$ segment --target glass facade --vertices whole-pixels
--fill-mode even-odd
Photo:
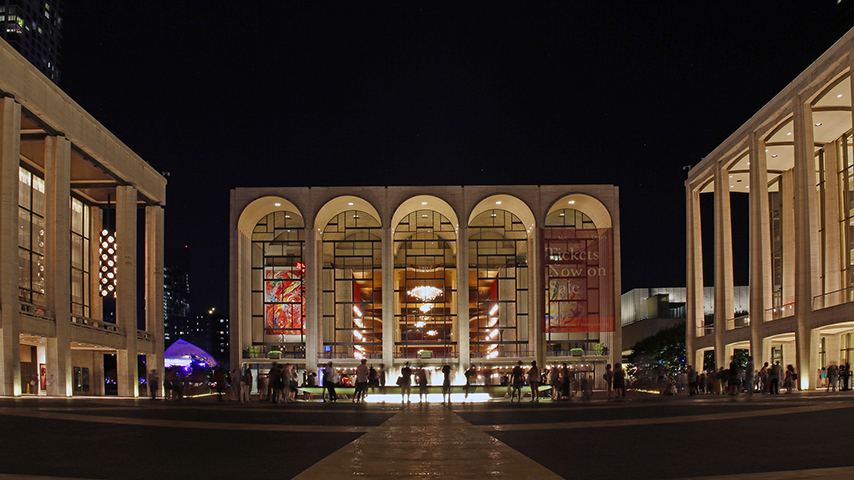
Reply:
[[[323,358],[382,358],[382,260],[381,227],[379,221],[366,212],[352,210],[337,214],[328,222],[322,233],[323,256],[322,301],[323,351],[319,354]]]
[[[484,211],[473,219],[469,226],[469,331],[471,358],[519,357],[533,355],[528,346],[529,299],[528,238],[526,227],[516,215],[504,210],[496,209]]]
[[[431,210],[417,210],[405,216],[394,228],[394,236],[395,358],[454,358],[458,353],[456,261],[456,231],[453,224],[442,214]]]
[[[304,253],[305,245],[305,232],[303,219],[296,213],[284,211],[277,211],[266,216],[257,223],[252,234],[252,317],[263,325],[264,337],[264,344],[277,347],[284,357],[304,357],[305,347],[305,311],[304,307],[305,289],[304,281],[305,267]]]
[[[19,171],[19,229],[18,242],[19,264],[19,297],[22,301],[42,306],[45,304],[45,184],[43,179],[20,166]]]
[[[599,351],[601,342],[601,332],[575,332],[545,329],[547,356],[564,357],[573,356],[573,349],[581,349],[585,354],[604,353]],[[578,210],[569,208],[552,211],[546,219],[545,225],[546,229],[553,228],[566,229],[595,230],[596,226],[589,216]],[[545,297],[549,305],[556,304],[552,307],[547,306],[547,312],[555,308],[561,310],[569,308],[576,309],[584,308],[586,314],[594,314],[587,309],[594,305],[598,302],[584,302],[590,304],[585,308],[573,300],[570,295],[562,296],[560,300],[554,297],[547,283]],[[585,289],[590,289],[591,285],[585,285]],[[598,290],[598,286],[594,286],[594,290]],[[598,315],[598,309],[594,312]]]
[[[72,197],[71,202],[71,313],[86,317],[90,316],[90,207],[81,201]]]

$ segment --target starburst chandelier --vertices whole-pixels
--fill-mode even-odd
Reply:
[[[410,295],[417,298],[423,302],[431,302],[444,293],[441,289],[431,286],[418,286],[406,292]]]

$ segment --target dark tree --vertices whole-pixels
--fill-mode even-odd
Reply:
[[[686,331],[685,323],[681,322],[675,326],[663,329],[651,336],[638,342],[632,347],[633,353],[628,356],[628,361],[640,370],[651,371],[660,366],[669,376],[686,370],[686,350],[685,339]]]

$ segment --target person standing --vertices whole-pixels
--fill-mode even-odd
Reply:
[[[531,362],[531,367],[528,371],[528,381],[531,391],[532,399],[529,401],[539,403],[539,386],[541,378],[539,368],[537,367],[537,363],[535,360]]]
[[[624,399],[626,395],[626,384],[625,373],[620,362],[615,365],[614,378],[613,385],[616,392],[618,398]]]
[[[152,369],[149,373],[147,380],[150,395],[152,400],[156,400],[157,391],[158,391],[160,383],[159,377],[156,369]],[[53,381],[49,380],[49,387],[52,382]]]
[[[549,369],[549,378],[550,384],[552,388],[552,400],[560,400],[560,372],[559,368],[555,365]],[[610,396],[610,390],[609,392],[609,398]],[[610,370],[610,365],[608,367]]]
[[[333,366],[332,362],[329,362],[326,369],[324,373],[324,385],[326,388],[329,396],[330,402],[337,402],[337,397],[335,389],[335,385],[337,376],[337,372]]]
[[[363,403],[367,392],[368,378],[368,368],[366,363],[366,359],[362,358],[360,364],[356,369],[356,384],[355,395],[352,403]]]
[[[401,370],[400,388],[401,387],[402,402],[403,404],[405,399],[407,402],[411,402],[411,383],[412,371],[409,365],[409,362],[406,362],[404,366]]]
[[[423,402],[427,399],[428,389],[428,383],[426,373],[422,366],[418,371],[419,396],[419,402]]]
[[[837,378],[838,374],[838,368],[835,363],[831,363],[827,368],[827,372],[828,386],[826,390],[828,392],[832,391],[836,391]]]
[[[511,398],[510,400],[512,404],[514,399],[518,394],[518,402],[521,402],[522,394],[522,388],[524,384],[524,373],[521,366],[523,361],[518,361],[517,365],[513,369],[511,373],[511,379],[510,379],[512,387],[511,394]]]
[[[376,388],[379,387],[379,378],[377,370],[371,365],[369,369],[368,376],[368,386],[370,387],[372,395],[375,392]]]
[[[769,370],[768,378],[769,384],[770,394],[779,394],[779,383],[780,379],[781,369],[778,361],[777,363],[772,364]]]
[[[566,363],[562,363],[561,370],[561,393],[560,398],[567,400],[571,399],[570,398],[571,392],[571,373]]]
[[[695,396],[698,392],[698,387],[699,381],[697,373],[692,364],[687,367],[687,376],[688,380],[689,396]]]
[[[451,401],[450,395],[451,391],[451,380],[450,378],[451,368],[447,363],[442,367],[443,379],[443,386],[442,388],[443,402],[444,405],[445,401],[450,405]]]
[[[610,400],[613,394],[613,379],[614,375],[611,364],[607,364],[606,369],[604,375],[604,379],[606,383],[607,391],[607,398]]]
[[[753,356],[748,356],[747,363],[744,374],[744,383],[746,391],[748,396],[752,396],[754,387],[754,383],[755,369],[753,360]]]
[[[244,369],[242,374],[241,397],[241,403],[250,403],[250,395],[252,386],[253,376],[252,372],[248,364]]]
[[[379,383],[382,391],[386,385],[386,374],[384,366],[384,364],[380,364],[380,367],[378,371]]]

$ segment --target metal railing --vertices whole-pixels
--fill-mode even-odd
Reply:
[[[566,357],[570,358],[575,357],[604,356],[609,354],[609,349],[605,347],[599,349],[595,348],[582,348],[578,347],[567,350],[546,350],[546,357]],[[535,352],[530,351],[528,356],[533,356]]]
[[[848,303],[854,302],[854,286],[849,287],[820,295],[814,297],[813,302],[813,310],[821,309]]]
[[[743,316],[732,318],[726,320],[726,326],[727,330],[731,330],[748,327],[750,326],[750,315],[743,315]]]
[[[319,352],[317,356],[320,359],[359,359],[363,358],[368,359],[382,359],[382,353],[363,353],[358,356],[354,353],[323,352]]]
[[[707,335],[714,335],[714,324],[708,325],[703,323],[697,327],[697,337],[703,337]]]
[[[393,358],[408,359],[427,359],[427,357],[422,357],[420,352],[395,352]],[[451,359],[458,358],[458,354],[455,352],[433,352],[430,354],[430,358],[434,359],[438,358],[443,359]]]
[[[305,359],[305,350],[282,350],[280,346],[269,345],[265,345],[253,345],[243,349],[243,359],[271,359],[275,360],[280,359]]]
[[[152,341],[154,337],[153,336],[150,332],[143,330],[137,330],[137,339],[145,341]]]
[[[765,321],[771,321],[792,316],[793,316],[795,312],[794,307],[796,302],[791,302],[777,307],[773,307],[765,311]]]

